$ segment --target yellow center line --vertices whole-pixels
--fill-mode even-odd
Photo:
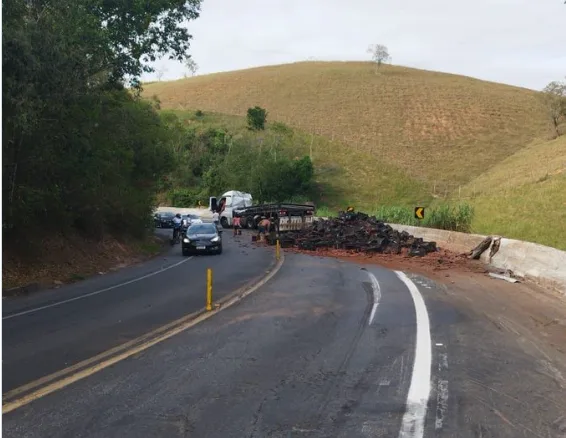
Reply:
[[[277,262],[272,270],[262,279],[250,287],[244,286],[218,302],[219,308],[209,311],[199,310],[161,327],[147,334],[113,348],[105,352],[67,368],[19,387],[3,395],[3,400],[13,397],[47,383],[52,382],[18,399],[4,403],[2,407],[2,413],[6,414],[37,399],[61,389],[75,382],[98,372],[131,356],[141,352],[194,326],[238,302],[268,282],[280,269],[284,261],[284,256],[281,252],[281,257]],[[55,380],[65,375],[69,375],[59,380]],[[121,354],[114,355],[122,350]],[[88,366],[96,362],[97,363],[89,367]],[[101,362],[97,361],[107,358]]]

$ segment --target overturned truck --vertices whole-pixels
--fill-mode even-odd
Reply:
[[[437,251],[436,242],[425,242],[422,238],[417,238],[404,231],[400,232],[394,229],[382,221],[361,212],[341,212],[338,217],[325,220],[321,219],[314,221],[312,225],[303,229],[295,231],[289,231],[278,235],[281,247],[286,248],[294,247],[303,250],[314,251],[318,249],[335,249],[346,250],[354,252],[371,253],[401,254],[406,247],[408,256],[424,256],[429,253]],[[271,237],[271,243],[275,243]]]

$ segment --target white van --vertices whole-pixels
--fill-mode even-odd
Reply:
[[[213,212],[218,211],[220,215],[220,224],[225,228],[229,228],[232,224],[233,210],[240,209],[252,206],[253,202],[252,194],[233,190],[223,193],[219,198],[214,197],[210,197],[209,202],[209,209]]]

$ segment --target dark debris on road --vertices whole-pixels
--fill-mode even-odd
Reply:
[[[313,223],[311,227],[297,231],[284,233],[280,237],[280,243],[282,248],[296,248],[301,250],[314,251],[318,249],[336,249],[354,252],[393,254],[401,254],[404,248],[408,248],[407,255],[423,257],[429,253],[437,251],[436,242],[425,242],[422,238],[417,238],[404,231],[400,232],[383,222],[362,212],[341,212],[338,217],[325,220],[321,219]]]

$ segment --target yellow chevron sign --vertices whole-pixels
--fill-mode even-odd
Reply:
[[[425,208],[423,207],[415,207],[414,215],[416,219],[424,219],[425,212]]]

